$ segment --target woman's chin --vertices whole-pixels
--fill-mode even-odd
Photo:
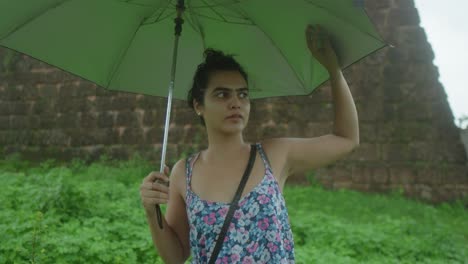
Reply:
[[[222,127],[222,131],[227,134],[232,134],[241,133],[244,129],[245,127],[243,123],[238,123],[240,124],[229,124],[225,125]]]

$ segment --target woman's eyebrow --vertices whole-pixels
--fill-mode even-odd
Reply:
[[[247,87],[237,88],[239,89],[234,89],[223,87],[216,87],[213,91],[213,93],[219,91],[228,91],[228,92],[233,90],[240,91],[248,91],[248,88]]]

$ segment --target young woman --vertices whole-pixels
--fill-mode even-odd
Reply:
[[[215,50],[206,50],[205,55],[205,62],[199,65],[194,78],[194,83],[188,97],[189,104],[200,117],[206,128],[208,139],[208,148],[177,162],[172,169],[170,187],[153,182],[157,179],[169,181],[167,166],[165,173],[151,172],[143,181],[140,191],[155,247],[166,263],[183,263],[192,254],[193,263],[207,263],[210,257],[230,204],[248,162],[251,144],[244,141],[242,133],[249,120],[250,105],[247,74],[233,58]],[[239,202],[240,207],[236,210],[216,263],[294,263],[294,244],[287,211],[282,193],[286,181],[290,175],[305,172],[331,163],[343,157],[359,145],[358,117],[351,93],[339,67],[335,53],[327,36],[319,46],[319,34],[324,34],[320,26],[309,26],[306,30],[306,41],[311,54],[328,70],[331,81],[334,106],[335,120],[333,133],[315,138],[276,138],[264,140],[256,144],[258,151],[253,167]],[[162,231],[158,226],[156,218],[155,204],[166,204],[167,208]]]

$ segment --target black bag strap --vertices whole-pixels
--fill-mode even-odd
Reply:
[[[242,178],[235,195],[233,199],[221,230],[219,234],[212,254],[209,261],[209,264],[213,264],[217,258],[218,255],[225,237],[233,215],[235,210],[239,208],[238,202],[242,193],[251,171],[256,157],[256,145],[252,143],[250,155],[247,167]]]

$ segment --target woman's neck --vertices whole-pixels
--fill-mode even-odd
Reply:
[[[249,144],[244,142],[243,136],[240,132],[239,134],[228,135],[208,135],[208,147],[205,153],[205,159],[212,162],[227,160],[237,159],[243,155],[244,153],[248,153],[249,149]]]

